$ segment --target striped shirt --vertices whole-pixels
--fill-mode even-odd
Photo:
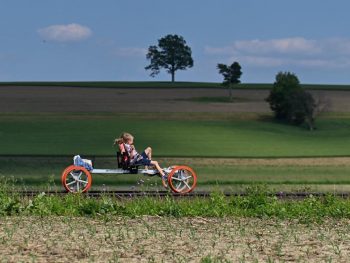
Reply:
[[[130,160],[130,164],[134,164],[136,161],[140,159],[141,155],[136,151],[135,147],[133,147],[129,144],[125,144],[127,143],[123,144],[125,145],[125,149],[128,153],[131,159]]]

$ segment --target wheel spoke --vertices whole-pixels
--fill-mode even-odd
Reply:
[[[178,189],[178,191],[182,192],[185,188],[186,186],[185,185],[180,188],[176,188]]]
[[[177,181],[175,185],[174,185],[177,190],[181,192],[184,188],[185,186],[184,187],[182,183],[184,182],[180,180],[181,181]]]
[[[68,174],[72,175],[70,176],[73,177],[74,181],[76,178],[76,176],[75,176],[73,171],[72,171]]]
[[[180,178],[172,177],[173,180],[180,181],[184,181],[188,179],[192,178],[192,176],[187,176],[189,177]]]
[[[172,180],[180,181],[180,182],[184,180],[174,177],[172,177]]]
[[[65,184],[68,186],[74,184],[72,183],[76,183],[76,181],[72,181],[72,182]]]
[[[186,183],[188,182],[183,181],[183,183],[188,187],[186,188],[191,189],[191,187]]]
[[[183,179],[184,181],[188,179],[192,178],[192,176],[187,176],[189,177],[184,177]]]
[[[80,177],[82,174],[81,170],[79,173],[80,174],[75,174],[75,172],[73,171],[71,171],[70,174],[75,180],[80,179]]]
[[[77,182],[84,183],[84,184],[88,184],[88,181],[85,181],[78,179]]]

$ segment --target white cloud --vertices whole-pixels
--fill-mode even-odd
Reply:
[[[280,66],[284,64],[284,62],[283,60],[279,58],[269,57],[251,56],[239,56],[236,58],[240,58],[238,60],[245,64],[253,65],[258,66],[264,66],[273,67]],[[236,60],[234,58],[230,60]]]
[[[272,67],[288,65],[293,65],[311,68],[319,67],[328,68],[339,68],[350,67],[350,39],[334,38],[319,40],[307,39],[298,37],[288,38],[262,40],[243,40],[235,41],[232,45],[221,47],[205,47],[205,53],[218,56],[226,56],[232,60],[236,60],[243,64],[261,67]]]
[[[293,38],[276,39],[268,40],[258,40],[242,41],[238,41],[234,43],[234,48],[238,50],[250,53],[267,54],[272,52],[285,53],[306,53],[313,52],[311,53],[320,52],[319,48],[314,40],[308,40],[298,37]]]
[[[233,46],[219,47],[212,47],[206,46],[204,49],[205,53],[215,55],[226,55],[230,54],[230,55],[234,54],[238,54],[239,52],[235,49],[234,44]]]
[[[91,36],[92,32],[90,28],[78,24],[72,23],[73,24],[61,25],[52,25],[38,30],[39,35],[45,40],[53,41],[58,42],[73,42],[82,40],[86,39]]]

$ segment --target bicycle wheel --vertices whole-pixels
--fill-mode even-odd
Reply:
[[[172,170],[168,176],[168,184],[173,192],[176,193],[185,194],[191,192],[196,186],[197,181],[197,177],[195,173],[190,167],[186,166],[177,166],[172,169]]]
[[[89,171],[87,170],[83,167],[71,165],[64,170],[62,174],[62,183],[65,189],[69,192],[77,193],[78,192],[84,192],[88,191],[91,186],[92,182],[92,177]]]

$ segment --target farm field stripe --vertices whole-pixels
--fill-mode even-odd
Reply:
[[[30,86],[65,87],[78,87],[105,88],[141,88],[145,89],[150,88],[159,88],[163,89],[170,88],[174,89],[175,88],[219,88],[224,89],[221,83],[215,82],[174,82],[141,81],[127,81],[121,82],[115,81],[96,81],[86,82],[82,81],[70,82],[53,82],[39,81],[37,82],[0,82],[0,86],[25,86],[32,87]],[[330,84],[301,84],[302,87],[309,90],[350,90],[350,85]],[[242,83],[237,85],[234,89],[265,90],[270,90],[274,84],[268,83]]]

